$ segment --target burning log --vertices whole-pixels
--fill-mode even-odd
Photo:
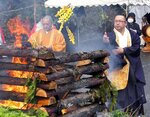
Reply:
[[[0,99],[1,100],[8,100],[9,99],[15,101],[24,102],[25,98],[26,98],[26,94],[22,93],[11,92],[7,91],[0,91],[0,96],[1,94]],[[35,99],[37,102],[37,104],[44,106],[46,106],[51,105],[56,103],[56,101],[55,97],[47,97],[47,98],[36,96]]]
[[[57,59],[54,59],[54,55],[55,54],[56,55],[61,54],[63,53],[56,53],[56,52],[53,54],[51,51],[45,50],[42,54],[41,50],[42,51],[44,50],[27,49],[17,49],[8,47],[4,47],[0,46],[0,55],[6,56],[21,57],[29,58],[30,57],[43,59],[45,60],[50,59],[50,61],[46,61],[47,64],[52,65],[56,65],[64,63],[73,62],[82,60],[91,59],[99,58],[103,58],[110,55],[107,51],[101,50],[93,51],[89,53],[87,52],[78,53],[70,54],[65,54],[64,52],[62,57],[57,57]]]
[[[15,85],[21,85],[19,86],[25,85],[26,81],[27,83],[27,78],[18,78],[7,76],[0,76],[0,84],[8,84],[12,85],[10,84]]]
[[[62,116],[60,117],[93,117],[96,113],[98,111],[101,109],[103,109],[104,111],[105,106],[104,105],[94,104],[93,105],[85,106],[87,107],[78,108],[78,109],[74,111],[69,113]]]
[[[59,95],[65,92],[80,88],[89,87],[90,87],[102,84],[105,80],[107,78],[100,78],[102,79],[94,78],[90,78],[86,79],[80,80],[79,81],[71,83],[72,84],[67,84],[62,86],[58,86],[58,88],[54,91],[48,91],[46,92],[42,91],[45,96],[48,97]],[[41,91],[42,90],[38,90],[37,93]]]
[[[98,51],[93,51],[89,53],[87,52],[78,53],[72,54],[66,54],[61,57],[56,57],[56,59],[51,59],[47,61],[45,61],[45,66],[50,66],[66,63],[73,62],[89,59],[104,58],[110,55],[107,51],[97,50]]]
[[[56,89],[57,87],[57,85],[61,85],[74,81],[74,78],[72,77],[65,77],[67,78],[62,78],[57,80],[48,82],[44,81],[40,81],[37,85],[38,88],[46,89],[50,90],[51,89]],[[4,84],[15,85],[24,86],[26,84],[27,80],[27,78],[20,78],[16,77],[4,76],[0,76],[0,84]]]
[[[19,49],[4,47],[0,47],[0,55],[7,56],[19,57],[32,58],[48,59],[50,59],[54,58],[54,54],[50,51],[47,51],[42,53],[42,52],[39,51],[41,50],[29,49]]]
[[[104,64],[104,66],[102,63],[102,65],[95,63],[96,64],[91,64],[86,66],[80,67],[73,70],[74,69],[69,69],[65,70],[55,73],[49,74],[51,75],[46,75],[49,82],[50,81],[58,79],[65,77],[72,76],[76,76],[82,74],[87,74],[95,72],[103,71],[107,69],[108,68],[109,68],[108,64]]]
[[[51,116],[55,115],[58,116],[64,114],[64,117],[71,117],[75,116],[79,117],[84,116],[88,117],[93,116],[97,112],[104,107],[98,104],[94,104],[97,102],[100,97],[101,96],[97,97],[94,92],[78,94],[74,95],[71,91],[76,89],[88,87],[90,91],[98,86],[102,84],[106,81],[106,77],[103,76],[104,72],[109,66],[104,60],[109,54],[108,52],[101,50],[95,51],[88,53],[89,52],[70,54],[64,54],[60,56],[55,56],[59,53],[53,53],[50,51],[42,49],[40,50],[32,50],[28,48],[20,49],[15,49],[5,48],[0,47],[0,55],[5,56],[12,56],[20,59],[20,62],[14,61],[14,63],[6,62],[0,62],[0,66],[3,66],[0,70],[8,70],[11,77],[5,76],[0,76],[0,104],[5,103],[3,102],[8,101],[8,106],[10,99],[17,102],[22,102],[21,106],[28,105],[32,108],[41,108]],[[88,64],[83,64],[79,66],[77,65],[64,64],[66,63],[84,61],[89,60]],[[84,74],[90,74],[90,78],[86,78],[80,79],[80,76]],[[35,105],[31,103],[34,99],[38,102]],[[27,73],[27,77],[23,76],[20,78],[23,73]],[[17,73],[11,71],[20,71],[22,74]],[[25,63],[22,62],[20,58],[24,58]],[[17,93],[17,87],[25,92],[21,92],[19,89]],[[17,103],[12,103],[12,105],[17,105]],[[27,80],[28,76],[32,79]],[[22,87],[26,87],[26,89],[20,88]],[[68,96],[73,95],[73,98]],[[97,75],[99,78],[94,77]],[[72,103],[72,106],[68,105]],[[42,106],[48,106],[43,108]],[[17,109],[22,109],[21,107]],[[11,88],[10,86],[15,87]],[[42,64],[38,64],[42,62]],[[27,84],[27,86],[23,85]],[[38,79],[39,77],[40,81]],[[89,106],[86,105],[89,104]],[[57,103],[56,101],[57,98]]]
[[[20,64],[12,63],[4,62],[0,62],[0,66],[4,66],[0,68],[0,70],[15,70],[22,71],[35,72],[46,73],[50,73],[53,71],[51,70],[53,69],[49,68],[38,67],[31,64]]]

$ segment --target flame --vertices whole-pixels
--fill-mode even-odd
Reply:
[[[15,48],[22,48],[22,34],[24,34],[28,36],[29,36],[29,30],[27,30],[27,29],[19,17],[17,15],[17,17],[10,19],[7,24],[9,30],[11,34],[15,36],[15,40],[14,45]],[[43,102],[39,101],[38,104],[28,104],[24,102],[20,102],[8,100],[0,100],[0,106],[13,107],[11,108],[22,109],[27,109],[28,107],[32,107],[34,106],[38,108],[42,106],[41,103]],[[20,86],[4,84],[1,84],[0,87],[3,91],[10,91],[22,93],[27,93],[28,89],[26,86]],[[33,72],[19,71],[14,70],[10,70],[8,71],[10,76],[12,77],[23,78],[32,78],[33,74]],[[17,57],[13,57],[12,59],[12,63],[25,64],[27,64],[27,62],[25,58]],[[45,76],[41,74],[40,73],[40,77],[41,77],[46,80],[47,80],[46,76]],[[48,100],[43,101],[46,103],[47,101]]]
[[[26,34],[25,35],[29,36],[29,31],[26,26],[28,25],[24,25],[24,24],[21,20],[19,16],[17,16],[11,19],[7,22],[7,26],[11,34],[15,36],[15,40],[16,39],[14,43],[14,47],[16,47],[21,48],[22,46],[22,34]]]
[[[8,100],[0,100],[0,106],[9,107],[17,109],[26,109],[26,105],[25,107],[26,103],[24,102],[20,102]]]
[[[63,115],[67,113],[69,111],[66,109],[62,109],[61,112]]]
[[[11,19],[7,22],[7,24],[8,28],[12,36],[13,34],[15,37],[14,47],[17,48],[22,48],[22,34],[24,34],[28,36],[29,36],[29,30],[27,30],[27,29],[21,20],[19,16],[16,17]],[[3,91],[11,91],[15,92],[26,93],[28,89],[26,86],[20,86],[4,84],[1,84],[0,87],[1,87]],[[25,108],[24,104],[25,105],[28,105],[24,102],[20,102],[8,100],[0,100],[0,105],[14,108],[21,109],[24,107]],[[29,78],[32,74],[32,72],[28,72],[12,70],[12,71],[10,70],[8,71],[10,76],[14,77],[23,78]],[[12,63],[27,64],[26,59],[24,58],[17,57],[13,57],[12,59]]]
[[[67,113],[71,112],[77,109],[77,106],[70,106],[72,107],[64,108],[61,110],[62,115],[66,114]]]
[[[22,93],[26,93],[28,89],[26,86],[21,86],[13,85],[1,84],[0,87],[1,87],[3,91],[10,91]]]
[[[7,24],[9,30],[11,34],[15,36],[15,40],[14,45],[15,48],[22,48],[22,34],[24,34],[28,36],[29,36],[29,31],[28,29],[21,20],[19,16],[17,16],[13,18],[8,21]],[[13,71],[9,71],[10,76],[22,78],[22,77],[27,78],[29,74],[29,72],[15,71],[14,69]],[[12,59],[12,63],[27,64],[26,59],[24,58],[17,57],[13,57]]]
[[[32,108],[31,107],[36,109],[41,107],[41,105],[39,104],[28,104],[24,102],[13,101],[9,100],[0,100],[0,106],[8,107],[16,109],[20,109],[24,110]]]

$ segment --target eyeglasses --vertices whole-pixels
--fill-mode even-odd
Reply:
[[[124,23],[126,21],[120,20],[116,20],[113,22],[118,23]]]

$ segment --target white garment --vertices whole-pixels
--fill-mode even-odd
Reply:
[[[128,41],[127,41],[129,37],[130,39],[132,38],[127,36],[131,36],[128,34],[130,34],[128,30],[127,29],[126,27],[125,30],[125,31],[123,35],[115,29],[114,30],[118,36],[119,38],[119,47],[120,47],[122,48],[127,47],[127,45]]]
[[[44,28],[43,27],[43,26],[41,21],[39,21],[36,26],[37,26],[36,31],[36,32]]]

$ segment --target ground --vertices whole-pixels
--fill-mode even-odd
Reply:
[[[141,52],[141,57],[142,63],[144,70],[146,82],[145,90],[147,102],[144,106],[145,108],[145,117],[150,117],[150,113],[149,109],[150,105],[150,90],[149,92],[150,88],[150,53],[145,53]]]

